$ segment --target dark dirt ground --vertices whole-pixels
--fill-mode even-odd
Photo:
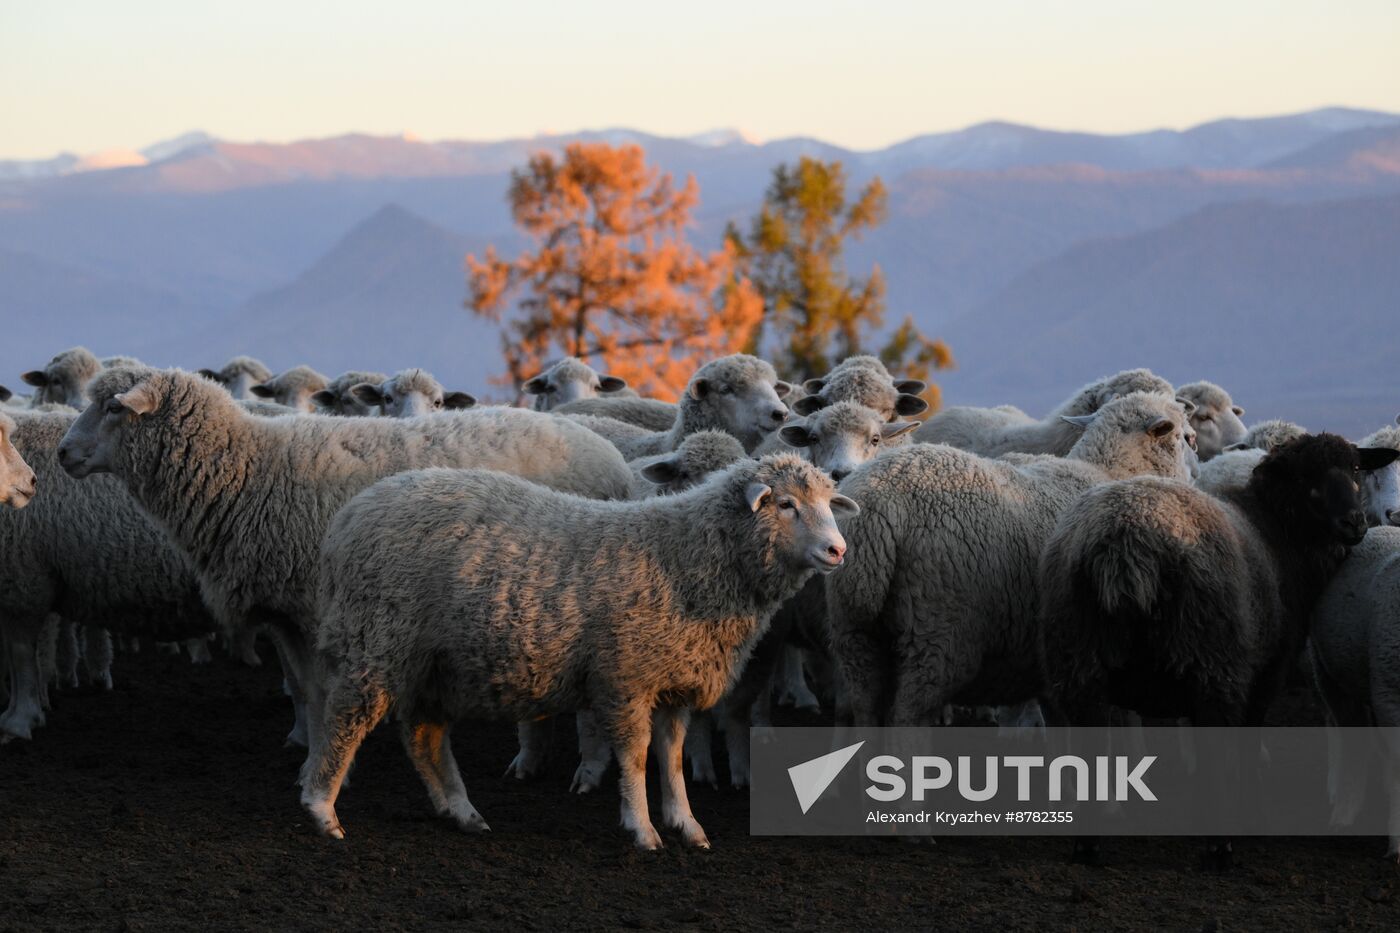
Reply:
[[[1109,866],[1070,866],[1068,840],[1033,838],[957,839],[917,846],[884,839],[750,839],[746,794],[693,787],[692,806],[716,848],[708,853],[683,850],[673,835],[661,853],[637,853],[619,828],[615,783],[584,799],[566,793],[574,763],[569,728],[557,729],[552,773],[538,783],[522,784],[500,777],[516,746],[511,724],[461,724],[454,742],[473,801],[495,829],[489,836],[465,836],[436,819],[392,729],[382,729],[367,742],[339,809],[350,838],[339,844],[315,836],[291,785],[302,756],[281,744],[291,719],[274,662],[251,671],[221,659],[208,669],[149,653],[117,656],[113,694],[71,693],[56,696],[49,723],[32,741],[0,747],[0,930],[516,929],[727,929],[1174,930],[1400,928],[1400,874],[1381,859],[1382,839],[1242,840],[1233,874],[1213,877],[1195,868],[1201,845],[1193,839],[1113,839]],[[1307,717],[1308,701],[1296,695],[1290,702]]]

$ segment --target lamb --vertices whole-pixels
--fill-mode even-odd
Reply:
[[[894,380],[874,357],[857,356],[844,361],[824,377],[808,380],[803,384],[804,396],[793,401],[793,411],[800,415],[808,415],[828,405],[841,401],[855,402],[878,413],[885,421],[894,421],[897,417],[919,414],[928,409],[928,403],[917,395],[927,387],[919,380]]]
[[[355,494],[385,475],[426,466],[477,466],[504,470],[555,488],[598,498],[626,498],[633,476],[614,448],[588,430],[550,415],[500,407],[410,419],[317,417],[260,418],[245,413],[225,391],[182,370],[117,370],[101,373],[88,388],[93,401],[73,425],[58,451],[61,464],[75,478],[111,471],[194,562],[210,609],[231,633],[266,625],[279,648],[299,719],[289,741],[305,744],[305,707],[299,690],[306,673],[306,653],[315,629],[316,552],[330,517]]]
[[[1012,452],[1066,455],[1080,437],[1076,423],[1064,421],[1064,416],[1074,417],[1092,414],[1113,399],[1135,392],[1150,392],[1172,395],[1172,385],[1146,369],[1133,369],[1096,380],[1075,393],[1041,421],[1032,420],[1018,409],[953,407],[935,414],[915,433],[915,440],[926,443],[945,444],[988,457],[995,457]]]
[[[324,670],[324,723],[302,773],[302,803],[325,835],[344,837],[334,806],[345,773],[362,740],[392,705],[406,746],[437,810],[468,832],[488,828],[468,799],[448,738],[453,721],[470,716],[503,716],[520,720],[591,707],[619,755],[623,824],[643,850],[662,846],[646,808],[645,769],[648,744],[654,742],[660,767],[664,819],[691,846],[708,847],[707,837],[689,809],[680,765],[688,708],[707,709],[719,700],[773,613],[811,574],[840,568],[847,548],[832,514],[857,510],[825,474],[791,454],[741,462],[687,492],[637,502],[597,503],[547,490],[511,477],[478,470],[422,470],[388,478],[356,497],[332,521],[321,552],[319,657]],[[559,548],[559,541],[588,541],[588,548]]]
[[[351,387],[351,394],[362,404],[368,407],[377,407],[386,417],[411,418],[443,410],[463,410],[476,405],[476,399],[470,394],[460,391],[446,392],[440,382],[425,370],[413,368],[399,371],[389,378],[373,383],[366,381]]]
[[[1336,435],[1322,434],[1295,439],[1267,455],[1244,488],[1218,499],[1182,483],[1144,476],[1090,489],[1060,520],[1044,550],[1039,571],[1044,629],[1042,660],[1048,697],[1057,720],[1091,723],[1101,718],[1109,702],[1151,716],[1190,717],[1197,725],[1259,725],[1305,638],[1312,609],[1349,549],[1362,541],[1367,527],[1356,486],[1359,473],[1381,468],[1400,456],[1394,449],[1358,448]]]
[[[205,368],[198,371],[200,375],[221,385],[236,399],[253,399],[259,397],[253,393],[253,385],[265,383],[272,379],[273,375],[270,369],[260,361],[252,357],[239,355],[232,358],[219,370]]]
[[[60,413],[21,413],[14,416],[13,443],[24,452],[43,492],[22,512],[0,512],[0,613],[0,626],[9,645],[11,700],[0,721],[0,737],[28,739],[45,720],[36,651],[38,636],[53,612],[67,621],[174,640],[212,630],[214,623],[201,602],[193,569],[120,484],[109,477],[78,483],[61,471],[56,453],[63,437],[79,416]]]
[[[315,408],[311,398],[318,392],[327,388],[329,382],[325,376],[306,366],[302,365],[285,371],[269,379],[251,386],[250,390],[255,397],[271,400],[306,413],[313,413]]]
[[[610,398],[635,397],[636,393],[629,389],[625,380],[615,376],[601,374],[577,358],[570,356],[555,362],[539,374],[528,380],[521,387],[524,393],[534,396],[533,409],[539,411],[551,411],[563,405],[580,400],[597,398],[601,396]]]
[[[48,403],[62,404],[79,409],[85,404],[84,387],[103,368],[98,359],[84,347],[79,346],[61,352],[52,358],[43,369],[26,372],[21,377],[25,383],[37,389],[30,400],[33,407]]]
[[[1325,708],[1329,727],[1381,727],[1376,736],[1388,745],[1387,778],[1390,802],[1388,858],[1400,860],[1400,528],[1383,527],[1370,529],[1323,593],[1313,614],[1308,651],[1315,682]],[[1356,733],[1334,732],[1329,787],[1334,805],[1333,824],[1350,826],[1355,820],[1365,799],[1367,745],[1359,742]]]
[[[1040,549],[1061,513],[1087,489],[1112,479],[1146,473],[1186,480],[1194,460],[1186,411],[1168,395],[1135,393],[1111,401],[1093,415],[1074,416],[1083,433],[1066,458],[1021,455],[996,461],[942,445],[917,444],[876,458],[847,477],[840,488],[863,504],[861,513],[841,523],[854,554],[846,572],[828,579],[826,588],[832,648],[849,708],[838,712],[858,725],[926,725],[937,721],[947,703],[991,706],[1017,703],[1038,697],[1036,564]]]
[[[363,383],[378,385],[389,378],[385,373],[352,370],[341,374],[329,382],[326,388],[316,392],[311,397],[319,413],[344,416],[370,416],[383,414],[377,404],[367,404],[351,393],[354,387]]]
[[[655,399],[619,397],[598,397],[581,399],[556,406],[550,410],[558,414],[601,416],[641,427],[648,431],[665,431],[671,428],[676,419],[677,405]]]
[[[1198,456],[1202,462],[1207,462],[1246,437],[1247,431],[1240,417],[1245,413],[1243,408],[1234,404],[1228,392],[1213,383],[1200,381],[1179,387],[1175,393],[1195,405],[1195,410],[1191,412],[1192,425],[1197,430]]]
[[[709,362],[696,371],[683,393],[675,422],[669,430],[636,437],[609,438],[628,460],[674,451],[686,436],[701,430],[723,430],[737,438],[750,453],[773,431],[783,423],[789,411],[780,401],[792,388],[778,379],[771,365],[752,356],[736,354]]]

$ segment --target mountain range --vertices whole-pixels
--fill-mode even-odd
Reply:
[[[0,320],[17,323],[0,346],[0,382],[10,382],[65,346],[84,342],[100,353],[131,352],[159,365],[210,366],[239,351],[262,356],[275,368],[305,361],[325,371],[424,365],[452,384],[480,393],[500,365],[496,326],[466,313],[463,256],[493,243],[506,254],[524,245],[504,202],[510,172],[535,152],[578,140],[637,143],[666,172],[696,176],[702,201],[691,236],[711,248],[728,220],[745,221],[757,208],[774,166],[807,155],[842,161],[854,186],[880,175],[889,189],[889,220],[850,248],[847,262],[857,272],[878,263],[887,279],[890,322],[911,313],[926,331],[946,337],[960,365],[943,380],[948,403],[1012,403],[1043,411],[1076,386],[1108,370],[1145,364],[1180,382],[1205,377],[1227,385],[1248,410],[1357,434],[1400,411],[1400,382],[1384,364],[1400,353],[1397,209],[1400,186],[1400,114],[1331,108],[1283,117],[1221,120],[1191,128],[1111,136],[993,123],[915,138],[877,151],[852,151],[809,138],[757,142],[731,130],[673,139],[622,129],[486,143],[356,135],[283,144],[229,142],[196,132],[140,150],[0,164]]]

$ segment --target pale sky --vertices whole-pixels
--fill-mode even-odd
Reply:
[[[358,131],[381,134],[410,131],[426,139],[489,139],[619,125],[672,136],[731,126],[765,139],[804,134],[854,148],[875,148],[918,134],[999,118],[1053,128],[1113,132],[1186,126],[1217,117],[1278,114],[1332,104],[1400,111],[1400,0],[967,0],[958,3],[825,0],[702,0],[685,4],[662,0],[495,0],[380,0],[203,2],[199,0],[0,0],[0,159],[138,147],[197,128],[236,141],[283,141]]]

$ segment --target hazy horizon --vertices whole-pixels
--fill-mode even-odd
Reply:
[[[1337,106],[1400,112],[1400,4],[1362,0],[1342,8],[1317,0],[1281,4],[1249,0],[1222,7],[1199,0],[1150,9],[1097,0],[1066,7],[1020,2],[975,9],[894,3],[874,8],[838,0],[741,4],[726,0],[687,10],[620,0],[583,7],[551,3],[520,10],[432,1],[394,10],[361,0],[326,8],[252,0],[233,11],[153,0],[117,6],[81,0],[63,5],[7,5],[0,14],[0,84],[23,91],[0,96],[0,159],[32,159],[142,147],[199,128],[225,140],[281,142],[358,132],[388,136],[407,131],[425,139],[507,139],[603,127],[628,127],[670,137],[732,127],[766,140],[806,135],[856,150],[878,149],[909,137],[998,120],[1063,130],[1116,134]]]

